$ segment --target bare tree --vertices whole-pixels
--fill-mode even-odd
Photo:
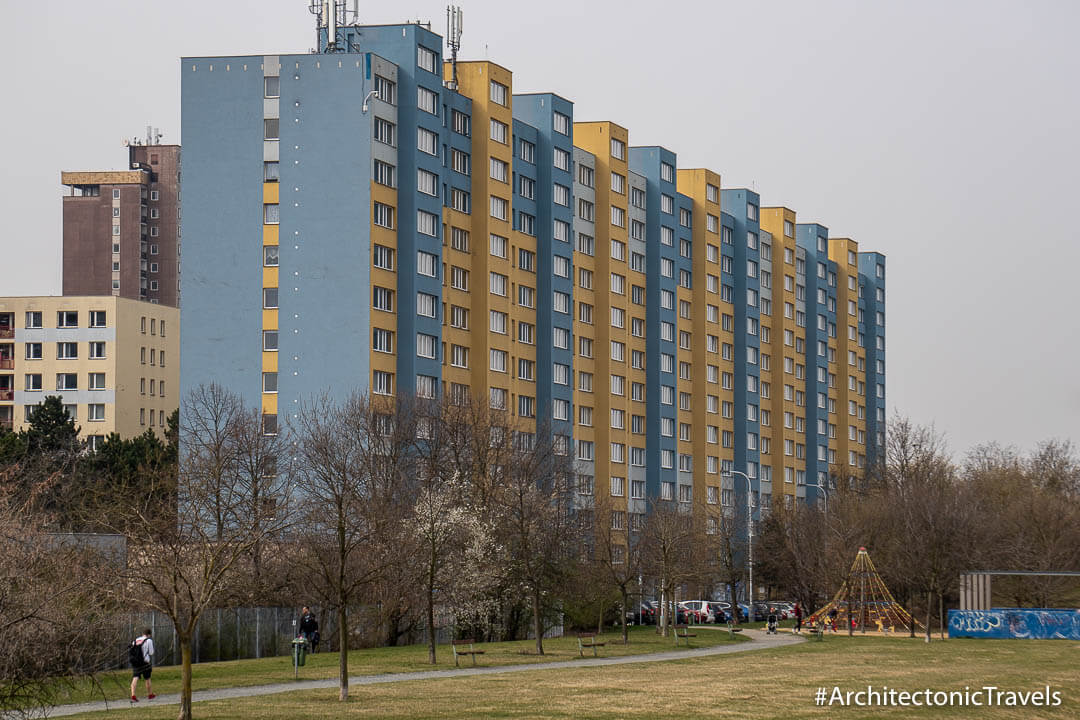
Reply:
[[[624,511],[615,509],[609,498],[602,496],[594,505],[592,533],[592,563],[595,575],[601,586],[617,592],[620,602],[622,639],[624,644],[628,643],[627,613],[630,609],[630,598],[633,587],[637,584],[642,572],[644,543],[642,529],[633,527]]]
[[[122,546],[113,549],[121,556],[113,557],[98,551],[78,537],[53,535],[43,531],[43,515],[30,515],[23,506],[13,506],[7,493],[0,494],[0,634],[4,639],[4,651],[0,655],[0,716],[43,717],[66,685],[76,679],[89,678],[115,660],[113,654],[118,638],[118,625],[114,620],[117,608],[90,579],[105,575],[113,578],[110,562],[122,561]],[[0,488],[8,485],[8,473],[0,470]]]
[[[165,614],[173,623],[181,657],[180,720],[190,720],[192,713],[192,642],[200,616],[223,597],[257,547],[280,534],[287,525],[287,497],[268,501],[262,476],[255,482],[243,473],[237,461],[243,447],[264,442],[254,436],[264,433],[257,414],[246,411],[238,397],[218,385],[200,387],[185,398],[180,435],[180,472],[146,473],[147,492],[121,507],[101,508],[102,523],[112,524],[128,537],[128,563],[119,573],[122,584],[119,600]],[[270,469],[259,462],[257,476]],[[171,503],[161,503],[161,497],[174,498]]]
[[[298,534],[306,547],[303,557],[307,571],[314,575],[310,586],[322,595],[337,614],[339,652],[339,700],[348,699],[349,607],[390,562],[397,560],[387,540],[391,538],[395,523],[400,523],[400,509],[405,501],[398,490],[415,437],[415,425],[411,414],[404,411],[404,404],[387,399],[384,403],[355,392],[339,404],[327,394],[303,406],[299,413],[295,459],[297,466],[297,491],[303,505]]]
[[[500,537],[506,549],[505,563],[528,595],[531,608],[531,623],[538,654],[543,655],[544,616],[556,606],[557,592],[573,573],[580,545],[580,525],[574,516],[572,499],[573,465],[565,447],[557,448],[549,430],[541,425],[535,435],[509,426],[491,428],[509,434],[514,444],[509,465],[495,469],[495,508]]]
[[[659,589],[661,597],[660,612],[657,621],[658,631],[666,637],[669,625],[674,623],[672,609],[676,588],[692,576],[694,570],[692,557],[695,534],[694,520],[690,512],[681,510],[674,501],[654,500],[646,519],[643,540],[643,564]]]

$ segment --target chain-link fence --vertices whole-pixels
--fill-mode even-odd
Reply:
[[[193,663],[224,661],[289,655],[291,651],[291,640],[298,634],[299,612],[297,608],[283,607],[209,609],[201,616],[193,639],[192,658]],[[127,644],[149,627],[155,644],[155,665],[174,665],[180,663],[180,648],[173,624],[167,616],[156,612],[132,613],[127,620],[127,639],[117,650],[117,666],[124,666],[127,661]],[[365,615],[373,614],[361,608],[351,612],[352,647],[378,644],[383,633]],[[319,622],[320,649],[337,650],[337,614],[312,607]],[[454,636],[454,627],[447,626],[436,629],[436,642],[447,644]],[[422,627],[400,638],[399,642],[425,642],[426,635]],[[563,630],[561,623],[544,631],[545,638],[562,636]]]

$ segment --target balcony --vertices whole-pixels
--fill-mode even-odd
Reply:
[[[0,339],[13,339],[15,336],[15,329],[10,326],[0,326]]]
[[[0,428],[3,428],[7,430],[13,430],[13,420],[9,418],[0,418]]]
[[[14,369],[14,362],[13,358],[0,358],[0,369],[10,370]]]
[[[14,389],[0,389],[0,402],[14,402]]]

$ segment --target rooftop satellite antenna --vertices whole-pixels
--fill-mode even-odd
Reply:
[[[463,13],[460,7],[456,6],[447,6],[447,25],[448,27],[447,42],[451,52],[452,77],[448,87],[455,90],[458,88],[457,61],[458,52],[461,46],[461,38],[463,26]]]

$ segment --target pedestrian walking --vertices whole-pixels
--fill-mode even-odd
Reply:
[[[803,614],[802,609],[798,602],[796,602],[793,609],[796,624],[795,627],[795,633],[801,633],[803,618]]]
[[[129,647],[129,661],[132,667],[133,675],[130,690],[130,701],[139,702],[136,693],[139,677],[144,678],[148,701],[156,697],[152,690],[151,676],[154,653],[154,646],[151,636],[150,628],[144,630],[143,634],[135,639]]]
[[[308,606],[304,606],[302,609],[299,628],[300,636],[314,647],[318,642],[318,622]]]
[[[837,632],[837,621],[838,613],[837,609],[834,607],[829,610],[828,615],[831,626],[834,633]]]

